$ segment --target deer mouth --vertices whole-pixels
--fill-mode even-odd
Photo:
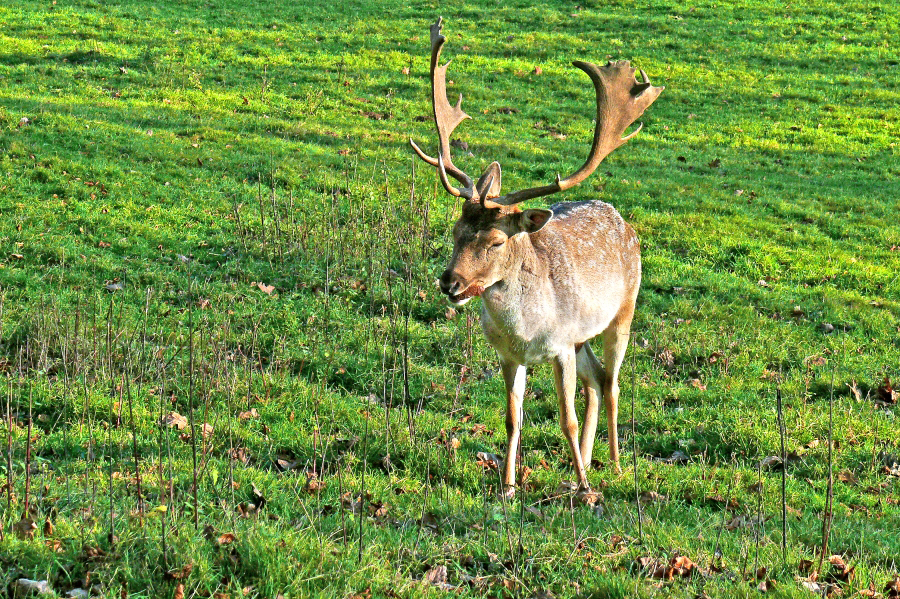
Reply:
[[[454,304],[461,305],[474,297],[480,296],[484,292],[485,288],[481,285],[477,284],[472,284],[462,292],[456,295],[452,295],[448,297],[449,301]]]

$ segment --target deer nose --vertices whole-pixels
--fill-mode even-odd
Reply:
[[[455,295],[459,292],[460,284],[459,280],[454,275],[450,269],[444,271],[439,280],[439,284],[442,292],[449,296]]]

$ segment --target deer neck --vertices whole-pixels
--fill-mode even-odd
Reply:
[[[510,239],[509,243],[514,244],[507,256],[503,269],[504,276],[501,280],[488,288],[482,296],[483,307],[493,319],[510,324],[521,317],[521,313],[527,305],[541,300],[543,295],[539,289],[545,285],[549,275],[546,261],[540,257],[538,250],[532,242],[531,235],[521,234]]]

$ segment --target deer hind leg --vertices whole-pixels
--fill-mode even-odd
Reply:
[[[618,376],[629,343],[630,327],[633,316],[634,303],[632,302],[623,307],[607,329],[602,334],[604,346],[604,362],[606,366],[606,375],[603,385],[603,394],[607,420],[610,456],[616,472],[620,472],[617,422],[619,393]]]
[[[563,434],[569,445],[577,478],[581,489],[585,490],[589,488],[585,470],[585,466],[578,441],[578,422],[575,407],[575,397],[577,376],[576,360],[574,346],[570,350],[554,358],[552,362],[560,412],[560,422]]]
[[[588,343],[583,343],[576,353],[576,365],[578,377],[583,384],[585,395],[585,410],[582,428],[580,446],[582,458],[586,468],[590,468],[592,452],[597,428],[599,412],[599,398],[603,391],[603,385],[605,378],[605,373],[601,365],[594,355]]]
[[[507,392],[506,421],[506,427],[508,443],[504,464],[503,482],[505,487],[503,491],[509,495],[513,495],[516,478],[516,458],[520,439],[522,420],[522,410],[526,379],[526,366],[514,362],[502,360],[501,365]]]

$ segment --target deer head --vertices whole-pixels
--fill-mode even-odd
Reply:
[[[559,177],[551,184],[500,195],[502,170],[498,162],[491,163],[477,182],[454,164],[451,154],[450,136],[462,121],[471,117],[461,109],[462,94],[454,107],[448,100],[446,93],[446,72],[450,63],[439,65],[440,54],[446,39],[441,33],[442,21],[440,17],[431,27],[431,63],[432,103],[439,144],[437,158],[427,155],[412,139],[410,144],[418,156],[436,169],[441,182],[447,193],[465,200],[461,216],[454,228],[454,251],[447,268],[440,278],[441,289],[453,303],[462,304],[503,278],[504,268],[516,252],[508,243],[521,235],[530,235],[540,230],[552,218],[552,212],[544,209],[521,210],[517,205],[522,201],[552,194],[571,188],[589,177],[606,156],[638,133],[642,125],[626,136],[622,137],[627,129],[659,95],[664,88],[652,86],[644,70],[640,71],[642,82],[635,79],[635,70],[627,61],[609,62],[604,68],[580,60],[572,63],[590,77],[595,87],[597,114],[593,142],[588,158],[580,168],[566,178]],[[451,182],[451,178],[458,183],[458,187]]]

